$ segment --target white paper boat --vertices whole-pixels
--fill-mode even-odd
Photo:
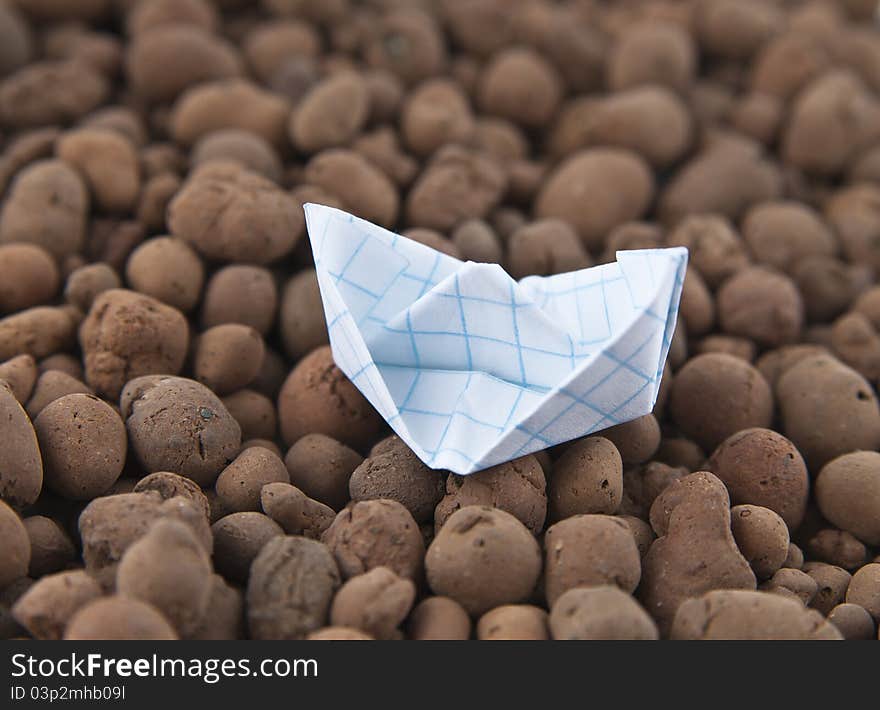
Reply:
[[[675,324],[688,255],[685,248],[619,251],[617,262],[549,277],[528,277],[516,282],[498,265],[461,261],[339,210],[306,203],[305,212],[335,362],[426,465],[465,475],[641,416],[653,409]]]

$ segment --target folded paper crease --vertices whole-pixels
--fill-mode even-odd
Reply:
[[[645,415],[653,409],[676,320],[687,259],[685,248],[619,251],[615,263],[548,277],[529,277],[516,282],[499,265],[463,262],[334,208],[306,203],[306,219],[335,362],[408,445],[429,466],[466,474]]]

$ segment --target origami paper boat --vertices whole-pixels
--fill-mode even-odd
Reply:
[[[339,210],[315,204],[304,205],[334,361],[426,465],[464,475],[642,416],[653,409],[675,324],[688,255],[685,248],[619,251],[617,262],[549,277],[531,276],[515,282],[498,264],[463,262]]]

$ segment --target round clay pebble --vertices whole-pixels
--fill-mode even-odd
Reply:
[[[64,294],[66,300],[84,312],[88,312],[96,297],[105,291],[122,288],[122,284],[119,276],[110,265],[102,262],[98,262],[80,267],[68,275],[65,283]]]
[[[81,641],[133,640],[148,641],[176,640],[178,636],[171,624],[160,612],[150,605],[137,599],[126,596],[109,596],[94,601],[79,609],[74,615],[65,629],[64,640]]]
[[[868,555],[866,546],[849,532],[838,530],[831,528],[826,528],[819,531],[807,541],[807,549],[812,559],[825,562],[851,570],[859,568],[866,562]]]
[[[597,586],[572,588],[561,595],[552,606],[549,621],[550,629],[554,640],[658,640],[659,634],[656,624],[632,596],[615,586],[601,585]]]
[[[34,515],[24,519],[23,523],[30,541],[31,556],[29,566],[28,575],[36,579],[63,570],[77,558],[77,551],[69,535],[51,518],[39,515]]]
[[[409,613],[415,598],[416,590],[412,580],[400,578],[386,567],[376,567],[363,574],[352,577],[343,584],[334,597],[330,612],[330,621],[333,626],[356,628],[376,639],[389,639],[394,637],[400,625]]]
[[[536,456],[528,455],[466,476],[450,475],[446,481],[446,496],[439,502],[434,513],[435,530],[439,530],[454,512],[466,506],[481,505],[497,508],[512,514],[534,534],[538,534],[543,529],[547,513],[546,476]]]
[[[494,55],[483,71],[478,91],[479,103],[488,114],[502,117],[529,127],[544,126],[555,113],[563,93],[560,77],[552,65],[540,54],[533,49],[522,47],[511,47]]]
[[[307,434],[319,433],[333,438],[356,449],[364,448],[377,438],[384,421],[364,397],[335,364],[329,347],[325,346],[317,349],[302,359],[292,371],[283,385],[278,397],[279,423],[283,440],[290,446]]]
[[[56,493],[72,500],[89,500],[105,493],[119,478],[126,460],[127,440],[125,426],[116,411],[105,402],[90,394],[70,394],[55,400],[44,408],[33,422],[44,460],[46,485]]]
[[[836,606],[830,611],[827,617],[828,621],[836,626],[845,640],[872,640],[875,635],[875,623],[870,614],[861,606],[851,603],[844,603]]]
[[[59,286],[60,277],[58,268],[51,254],[37,244],[15,243],[13,244],[0,244],[0,314],[6,314],[49,303],[55,295]]]
[[[457,248],[463,259],[484,263],[500,263],[503,259],[503,249],[498,237],[489,225],[482,220],[472,219],[461,223],[454,230],[451,237],[453,243]]]
[[[503,604],[514,604],[527,600],[535,588],[541,569],[540,549],[528,529],[513,516],[501,510],[480,506],[467,506],[454,513],[436,535],[428,550],[425,560],[428,583],[435,594],[448,596],[460,603],[471,615],[476,616]]]
[[[28,415],[34,420],[45,407],[61,397],[72,394],[79,394],[94,395],[93,390],[81,381],[63,371],[55,369],[50,369],[43,372],[37,380],[30,398],[27,403],[26,408]]]
[[[304,176],[306,182],[323,189],[340,200],[349,211],[371,222],[384,226],[392,226],[396,220],[400,202],[397,189],[390,179],[370,162],[356,152],[340,148],[331,148],[315,155],[306,166]]]
[[[141,189],[140,166],[135,147],[129,140],[113,131],[90,128],[82,128],[63,134],[58,140],[56,150],[58,157],[79,171],[89,187],[98,208],[108,213],[128,213],[135,205]]]
[[[132,252],[126,266],[126,279],[133,290],[146,294],[183,312],[188,312],[194,308],[201,294],[204,277],[204,267],[200,258],[190,246],[183,241],[169,237],[158,237],[146,241]]]
[[[285,640],[301,638],[327,624],[332,599],[340,584],[339,569],[326,546],[316,541],[300,537],[281,536],[268,541],[253,563],[247,587],[247,617],[251,638],[263,640]]]
[[[880,453],[872,451],[858,451],[835,458],[825,465],[819,473],[815,486],[816,500],[823,515],[829,522],[850,533],[869,545],[880,545]]]
[[[696,270],[710,288],[714,289],[732,275],[749,265],[750,259],[746,246],[727,219],[717,214],[697,214],[687,216],[680,220],[669,234],[667,240],[668,246],[686,246],[689,250],[691,267]]]
[[[594,148],[579,152],[565,160],[547,179],[536,199],[535,213],[538,218],[560,218],[570,223],[576,230],[585,246],[593,250],[601,247],[604,236],[614,227],[627,221],[638,219],[648,207],[654,192],[653,177],[645,161],[630,151],[613,148]],[[580,197],[583,193],[593,195],[588,205],[584,204]],[[626,199],[619,199],[624,194]]]
[[[612,514],[617,511],[623,496],[623,468],[620,454],[614,444],[606,438],[596,436],[578,440],[568,447],[555,464],[548,491],[549,514],[552,520],[561,520],[579,514]]]
[[[659,447],[661,439],[660,427],[654,415],[648,414],[601,431],[601,437],[611,442],[617,450],[623,463],[628,465],[643,463],[651,459]]]
[[[148,533],[129,547],[123,556],[117,569],[116,586],[117,593],[146,602],[161,612],[175,628],[179,635],[185,635],[196,628],[207,610],[210,595],[212,570],[210,559],[187,525],[175,520],[158,520],[153,524]]]
[[[213,573],[208,606],[198,626],[187,635],[187,639],[193,640],[214,641],[241,640],[244,636],[244,604],[243,593],[237,588],[231,586],[219,575]]]
[[[477,128],[467,98],[457,83],[446,78],[438,78],[425,81],[408,94],[401,111],[401,135],[407,148],[418,156],[427,156],[443,145],[452,142],[462,142],[471,138]]]
[[[303,153],[316,153],[324,149],[344,145],[361,131],[369,115],[369,93],[366,83],[360,75],[352,72],[338,72],[316,84],[300,102],[293,113],[290,122],[290,136],[295,147]]]
[[[259,392],[249,389],[242,389],[223,398],[223,403],[231,415],[240,425],[242,432],[242,439],[246,441],[253,439],[272,441],[277,435],[277,417],[274,404],[270,398]],[[277,450],[277,445],[272,443],[273,450]]]
[[[16,621],[24,627],[33,638],[43,640],[60,640],[69,621],[79,609],[104,595],[100,585],[84,571],[78,570],[41,576],[16,602],[12,609],[12,614]]]
[[[783,271],[790,271],[798,260],[818,256],[830,257],[835,254],[837,247],[834,235],[816,211],[806,205],[796,202],[777,201],[758,204],[751,208],[743,219],[742,231],[744,239],[758,262]]]
[[[421,572],[424,560],[424,542],[418,526],[407,509],[398,502],[390,500],[372,500],[352,503],[339,512],[331,525],[322,535],[322,541],[333,552],[344,580],[363,573],[375,567],[386,566],[399,576],[417,580]]]
[[[287,535],[301,535],[318,540],[336,517],[336,513],[329,507],[308,497],[296,487],[284,482],[277,482],[264,485],[260,492],[260,504],[263,512],[280,525]]]
[[[0,364],[0,380],[4,380],[9,389],[20,404],[25,404],[32,393],[38,374],[37,363],[31,355],[23,354],[12,358]]]
[[[804,608],[799,602],[773,594],[743,590],[717,590],[683,602],[676,613],[670,637],[677,640],[694,640],[698,639],[717,640],[803,640],[838,639],[842,638],[837,628],[824,620],[818,612]]]
[[[10,188],[0,216],[0,243],[21,242],[34,244],[43,248],[58,259],[80,252],[85,243],[87,216],[89,212],[89,194],[85,183],[75,170],[59,159],[33,162],[18,173]]]
[[[513,232],[508,242],[508,272],[516,279],[531,275],[548,276],[582,269],[591,265],[591,259],[576,233],[569,224],[560,219],[544,219],[523,226]]]
[[[551,609],[562,594],[570,589],[581,586],[616,585],[628,593],[632,593],[638,585],[641,572],[640,556],[632,533],[625,521],[606,515],[576,515],[556,523],[547,530],[544,540],[545,554],[544,578],[546,599]]]
[[[0,537],[4,542],[4,553],[0,558],[0,590],[12,582],[27,575],[31,556],[30,541],[27,531],[21,519],[4,501],[0,500]]]
[[[723,284],[717,293],[718,318],[724,333],[750,338],[760,345],[774,347],[793,342],[798,338],[804,321],[803,302],[794,282],[786,276],[762,267],[750,267],[739,271]]]
[[[0,419],[3,423],[3,432],[4,444],[0,449],[0,500],[21,507],[33,504],[37,499],[42,489],[44,475],[42,459],[35,431],[27,414],[4,381],[0,379]]]
[[[681,92],[690,86],[696,67],[696,47],[690,34],[674,23],[653,20],[633,23],[624,28],[614,44],[607,63],[608,86],[615,91],[646,84],[657,84],[664,85]]]
[[[173,471],[191,479],[202,485],[210,485],[224,468],[232,461],[240,449],[241,437],[240,427],[213,393],[201,384],[188,379],[171,377],[167,378],[139,378],[128,383],[122,399],[129,398],[129,406],[121,406],[132,449],[146,472]]]
[[[536,606],[525,604],[510,604],[497,607],[483,614],[478,621],[476,629],[478,640],[523,641],[538,641],[549,640],[548,615],[546,611]]]
[[[176,375],[182,369],[188,345],[189,330],[186,320],[179,311],[149,296],[122,289],[113,289],[103,293],[96,298],[80,329],[79,336],[84,355],[86,381],[100,394],[115,399],[129,380],[145,375],[158,374]]]
[[[257,331],[252,328],[238,324],[229,323],[211,328],[200,335],[197,342],[193,359],[193,368],[196,379],[204,384],[218,394],[222,395],[239,390],[252,382],[259,372],[265,352],[263,339]]]
[[[792,531],[797,529],[804,517],[809,493],[809,477],[803,458],[791,442],[782,435],[768,429],[752,428],[737,432],[722,442],[712,455],[707,466],[726,486],[733,504],[748,504],[769,509],[779,515]]]
[[[368,457],[353,471],[349,480],[349,490],[352,500],[359,501],[378,499],[389,499],[398,501],[410,512],[417,523],[422,523],[431,519],[435,508],[443,496],[444,484],[443,476],[437,471],[430,469],[411,451],[402,443],[381,454]]]
[[[307,434],[295,442],[285,457],[285,462],[290,478],[290,482],[302,490],[306,495],[327,505],[335,510],[341,510],[349,500],[349,482],[352,474],[364,460],[358,453],[343,444],[323,434]]]
[[[693,440],[705,450],[712,450],[731,434],[750,427],[769,427],[773,413],[773,396],[768,384],[756,369],[739,358],[722,353],[707,353],[689,360],[674,378],[669,403],[669,409],[673,419],[684,435]]]
[[[259,447],[252,447],[243,451],[220,474],[215,483],[215,490],[225,508],[233,512],[256,511],[260,510],[260,497],[263,486],[272,483],[289,483],[289,475],[282,460],[269,450]]]
[[[279,329],[285,352],[290,357],[297,360],[315,349],[328,343],[327,323],[324,313],[316,272],[312,269],[306,269],[288,280],[282,292],[279,316]]]
[[[656,536],[652,528],[648,522],[637,517],[629,515],[619,515],[620,519],[624,521],[629,527],[632,533],[641,558],[644,558]]]
[[[274,323],[278,300],[277,290],[271,273],[265,268],[241,264],[234,264],[223,268],[215,272],[208,281],[204,293],[201,319],[203,328],[208,329],[221,324],[236,323],[252,327],[265,337]]]
[[[880,624],[880,563],[875,562],[864,566],[854,573],[846,593],[846,602],[859,605],[868,611],[876,622]]]
[[[782,567],[788,555],[789,547],[789,532],[785,522],[778,514],[767,508],[754,505],[743,504],[735,506],[731,509],[731,521],[732,531],[739,550],[751,566],[757,578],[764,579],[771,577],[776,571]]]
[[[221,518],[210,527],[214,538],[214,563],[218,571],[233,582],[242,583],[247,581],[252,562],[269,541],[276,537],[283,536],[284,532],[278,524],[267,516],[259,512],[248,511],[231,513]]]
[[[810,576],[801,570],[783,568],[776,571],[769,580],[760,585],[760,589],[798,599],[805,606],[809,606],[813,601],[818,591],[818,583]]]
[[[138,481],[133,488],[133,492],[153,491],[158,492],[164,501],[179,496],[191,501],[196,508],[204,513],[206,519],[210,518],[210,505],[200,486],[190,479],[174,473],[160,471],[148,475]]]
[[[466,640],[470,638],[472,624],[467,612],[459,603],[449,597],[437,596],[431,596],[424,599],[416,605],[409,617],[408,626],[408,635],[411,640]]]
[[[853,576],[845,570],[836,566],[820,562],[808,562],[803,565],[803,570],[816,582],[817,588],[816,593],[810,605],[826,616],[833,607],[845,601],[846,593]]]
[[[781,415],[782,431],[798,447],[811,471],[816,472],[826,463],[840,455],[859,450],[876,450],[880,445],[880,410],[873,388],[860,374],[830,356],[818,355],[805,358],[785,371],[777,382],[776,393]]]
[[[789,543],[789,551],[783,566],[784,568],[801,569],[804,564],[804,554],[800,547],[793,543]]]
[[[282,175],[282,167],[280,159],[275,150],[266,140],[251,132],[237,129],[229,129],[215,131],[201,138],[192,150],[191,162],[194,167],[213,160],[238,162],[244,168],[260,174],[274,182],[279,182]]]
[[[303,231],[303,217],[294,199],[265,177],[229,162],[211,162],[194,172],[168,206],[168,225],[172,234],[193,246],[204,257],[217,261],[265,264],[277,261],[292,252]]]

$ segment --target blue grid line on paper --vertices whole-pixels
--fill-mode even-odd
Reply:
[[[390,297],[398,299],[403,292],[414,293],[420,289],[419,301],[431,289],[430,299],[436,297],[437,302],[450,301],[458,324],[444,316],[442,322],[453,327],[446,329],[429,329],[422,310],[418,324],[414,323],[413,312],[405,307],[405,328],[389,326],[387,319],[376,317],[373,313],[393,314],[393,307],[383,307],[381,311],[371,308],[369,314],[361,319],[382,326],[378,330],[405,336],[409,342],[415,367],[404,362],[384,362],[373,353],[373,336],[382,337],[373,330],[365,352],[364,342],[360,337],[358,349],[350,342],[347,354],[333,352],[336,357],[352,358],[344,368],[358,387],[369,387],[372,401],[380,398],[372,376],[382,380],[391,375],[384,368],[397,367],[412,370],[411,374],[397,377],[398,384],[395,395],[384,386],[383,402],[389,393],[397,413],[388,412],[386,418],[393,423],[412,415],[436,417],[442,428],[436,445],[425,447],[406,437],[411,447],[429,456],[432,464],[443,452],[456,456],[470,465],[479,466],[481,451],[489,451],[484,442],[458,441],[463,431],[459,423],[455,440],[446,441],[456,417],[500,433],[517,430],[529,436],[520,451],[539,443],[547,447],[559,442],[557,434],[548,433],[559,419],[565,417],[568,411],[580,404],[594,412],[601,418],[591,425],[594,431],[606,422],[619,423],[615,415],[641,394],[648,387],[655,383],[657,378],[644,374],[655,369],[662,374],[663,363],[652,359],[653,351],[639,355],[651,337],[626,358],[619,357],[615,347],[588,353],[583,349],[610,341],[612,337],[619,339],[621,324],[628,322],[617,300],[613,320],[608,307],[608,287],[622,280],[629,291],[629,307],[634,311],[638,311],[629,280],[610,268],[599,271],[600,278],[586,283],[578,283],[579,276],[587,274],[589,270],[574,273],[568,284],[574,283],[574,287],[557,288],[561,280],[552,276],[545,287],[539,286],[534,293],[530,289],[521,293],[527,297],[525,302],[518,299],[519,288],[512,279],[507,282],[509,300],[493,298],[480,293],[479,283],[469,285],[466,293],[455,269],[465,266],[436,252],[426,252],[433,260],[428,262],[417,260],[421,257],[411,241],[387,232],[379,241],[390,251],[398,252],[408,264],[395,274],[388,273],[387,266],[365,282],[377,287],[367,287],[358,277],[358,269],[365,268],[364,259],[356,259],[368,241],[370,225],[363,227],[361,222],[349,217],[344,226],[357,232],[361,239],[334,240],[333,247],[343,247],[347,253],[335,253],[333,262],[341,267],[336,275],[324,268],[325,273],[353,289],[340,294],[343,303],[350,304],[347,298],[360,299],[370,298],[374,307],[387,296],[398,278],[421,283],[421,289],[401,286]],[[558,393],[570,401],[563,410],[536,431],[532,431],[519,420],[525,415],[530,416],[536,414],[535,402],[530,400],[521,413],[515,417],[528,390],[532,399],[552,388],[531,381],[528,376],[533,363],[540,363],[540,367],[548,367],[556,360],[558,373],[571,373],[582,363],[592,357],[606,355],[603,359],[611,363],[611,369],[579,397],[575,392],[563,390]],[[489,386],[471,380],[483,370],[484,363],[476,364],[471,341],[515,349],[508,356],[498,355],[509,359],[514,354],[520,377],[500,382],[509,387],[515,396],[504,399],[500,417],[492,421],[480,416],[481,404],[473,397],[464,398],[464,394],[473,386],[478,388]],[[463,387],[458,383],[454,384],[450,397],[455,396],[455,402],[450,411],[428,408],[414,404],[417,394],[422,402],[429,401],[424,393],[444,381],[443,377],[463,376],[463,369],[450,368],[447,374],[430,362],[425,362],[418,337],[432,335],[456,337],[461,339],[466,352],[468,377]],[[527,312],[532,311],[541,314],[542,304],[573,295],[570,312],[577,308],[582,334],[581,339],[573,338],[571,333],[563,331],[561,342],[557,339],[550,342],[550,347],[542,347],[543,339],[536,345],[534,339],[534,324],[530,321],[532,343],[524,342],[519,312],[528,320]],[[585,297],[596,298],[588,295],[598,289],[602,292],[600,311],[603,315],[607,332],[604,337],[587,340],[583,335],[584,317],[580,307]],[[509,311],[509,327],[513,330],[505,335],[498,319],[486,318],[490,331],[501,329],[496,335],[480,329],[482,323],[472,323],[463,306],[465,302],[507,307]],[[604,405],[590,399],[591,393],[603,384],[618,376],[621,371],[639,378],[639,382],[629,385],[630,390],[608,400],[607,393],[600,397]],[[656,337],[654,349],[659,341],[664,349],[668,344],[673,324],[668,321],[677,313],[677,304],[672,304],[665,319],[649,308],[639,309],[647,318],[664,325],[661,333],[653,332],[652,337]],[[342,328],[344,340],[350,341],[353,332],[349,328],[358,327],[349,304],[347,311],[331,313],[328,309],[328,330],[338,330],[339,324],[346,321],[345,316],[349,315],[348,326]],[[652,283],[656,282],[654,255],[646,254],[645,275],[650,277]],[[422,368],[440,374],[441,380],[433,379],[433,384],[427,385],[422,375]],[[676,286],[680,286],[681,262],[687,257],[679,256],[675,272]],[[445,282],[455,291],[451,293],[436,287],[453,274],[455,278]],[[532,359],[527,368],[525,353],[548,358],[544,361]],[[323,224],[325,233],[333,219],[332,217]],[[431,268],[428,277],[423,276],[429,264]],[[356,313],[363,313],[363,306],[358,306]],[[371,247],[370,257],[374,257],[375,247]],[[490,381],[494,379],[490,371],[486,370]],[[369,362],[357,362],[365,357],[369,358]],[[416,260],[410,269],[410,259]],[[570,308],[560,302],[560,308]]]

